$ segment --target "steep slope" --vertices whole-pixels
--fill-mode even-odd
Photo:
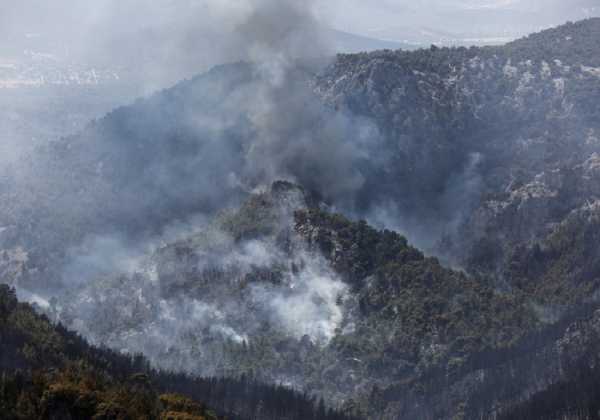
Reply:
[[[505,419],[570,419],[574,420],[598,417],[598,384],[600,377],[598,370],[598,347],[600,343],[598,335],[598,324],[600,313],[597,311],[580,318],[566,329],[563,336],[554,342],[554,349],[548,348],[545,353],[549,354],[553,349],[558,356],[559,364],[556,368],[561,372],[563,380],[542,382],[530,396],[515,406],[504,411],[498,418]],[[524,366],[524,375],[534,375],[536,371]]]
[[[496,415],[555,384],[573,380],[554,350],[581,305],[588,315],[597,308],[597,218],[600,109],[599,19],[592,19],[543,32],[501,47],[388,51],[341,56],[317,73],[311,63],[265,66],[240,63],[222,67],[114,112],[77,135],[40,150],[0,180],[1,272],[7,281],[30,293],[49,317],[67,324],[96,344],[131,352],[144,351],[153,363],[165,369],[220,376],[247,375],[324,396],[354,412],[382,418],[477,418]],[[439,259],[424,255],[395,229]],[[350,220],[363,217],[386,230]]]
[[[135,241],[162,233],[178,223],[184,224],[199,216],[210,216],[219,210],[238,203],[254,188],[274,180],[277,175],[298,179],[308,188],[317,189],[329,196],[341,196],[360,182],[360,175],[353,165],[356,146],[345,141],[361,136],[356,134],[363,125],[325,107],[307,88],[308,68],[288,70],[275,85],[261,67],[242,63],[215,68],[210,72],[127,107],[114,111],[76,136],[69,137],[39,149],[7,170],[0,178],[3,201],[0,211],[3,231],[1,241],[13,247],[17,244],[29,252],[29,271],[41,273],[30,279],[22,278],[23,284],[38,287],[57,287],[67,247],[79,244],[88,236],[117,233]],[[329,152],[343,159],[331,162],[323,157]]]
[[[95,342],[130,351],[144,351],[157,366],[207,375],[252,375],[268,382],[280,382],[297,389],[326,396],[328,401],[346,404],[347,409],[362,415],[387,412],[389,416],[425,416],[456,411],[463,395],[452,401],[433,400],[428,388],[437,389],[444,383],[449,390],[473,369],[471,357],[478,352],[510,350],[538,324],[534,312],[517,296],[496,293],[488,281],[445,268],[434,258],[428,258],[407,243],[406,239],[392,231],[377,231],[364,222],[353,222],[328,210],[300,187],[279,181],[268,191],[251,196],[238,210],[224,213],[197,233],[165,245],[152,254],[131,273],[91,279],[87,286],[75,289],[47,309],[48,314],[83,333]],[[384,389],[388,400],[373,399],[372,393]],[[434,404],[432,411],[422,411],[423,404]]]
[[[143,358],[128,358],[109,351],[90,348],[81,338],[49,323],[48,319],[37,315],[30,306],[18,303],[14,291],[3,285],[0,289],[0,335],[2,339],[1,369],[3,373],[0,394],[3,419],[65,418],[170,418],[217,419],[200,405],[179,396],[158,396],[147,375],[141,373],[133,375],[134,370],[142,372],[148,369]],[[180,409],[176,409],[170,401],[181,401]]]
[[[600,19],[592,19],[542,32],[501,47],[421,50],[417,52],[388,52],[343,56],[317,78],[316,89],[325,100],[376,120],[384,133],[391,158],[360,196],[366,208],[378,202],[378,195],[397,197],[389,202],[387,211],[375,211],[373,217],[383,214],[384,221],[399,220],[398,226],[427,245],[445,237],[438,250],[469,269],[491,273],[503,266],[507,255],[516,245],[542,239],[572,211],[596,199],[594,163],[599,145],[596,140],[600,122],[596,100],[600,87],[597,38]]]
[[[594,302],[560,316],[530,305],[526,294],[499,293],[488,280],[444,268],[435,258],[427,258],[395,232],[374,230],[364,222],[353,222],[329,211],[309,194],[293,184],[278,181],[269,191],[251,196],[238,210],[226,212],[197,233],[163,246],[132,272],[93,280],[85,287],[76,289],[46,309],[51,316],[79,330],[96,342],[127,351],[145,351],[153,364],[169,369],[192,371],[199,374],[235,376],[247,374],[268,382],[280,382],[301,390],[326,396],[329,401],[344,402],[346,409],[357,414],[387,418],[448,418],[454,415],[476,418],[507,409],[533,393],[571,377],[563,367],[565,357],[580,358],[574,346],[557,355],[554,347],[575,320],[588,317],[599,307]]]
[[[194,378],[179,374],[165,373],[152,369],[142,355],[131,356],[123,355],[104,348],[96,348],[87,344],[85,340],[61,326],[51,324],[47,318],[36,314],[30,305],[18,302],[14,291],[4,284],[0,288],[0,337],[2,344],[0,355],[0,405],[3,419],[113,419],[209,420],[220,418],[205,406],[173,392],[189,395],[209,402],[228,418],[239,419],[261,418],[268,419],[343,419],[348,418],[324,407],[322,400],[319,406],[306,397],[284,388],[262,385],[251,378],[244,377],[239,379]]]

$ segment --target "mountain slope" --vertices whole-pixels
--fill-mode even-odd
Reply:
[[[59,304],[52,304],[46,312],[98,342],[127,351],[145,351],[153,363],[166,369],[185,370],[205,375],[252,375],[268,382],[282,382],[301,390],[326,396],[330,402],[346,402],[348,409],[366,415],[386,408],[370,404],[374,387],[390,394],[389,405],[402,396],[403,408],[389,406],[389,415],[431,415],[422,411],[422,404],[434,404],[430,394],[419,393],[424,387],[454,384],[473,371],[471,355],[483,351],[510,349],[538,324],[533,311],[517,296],[498,294],[484,278],[475,278],[442,267],[435,258],[427,258],[403,237],[391,231],[377,231],[363,222],[354,222],[328,211],[300,187],[279,181],[267,192],[253,195],[238,209],[221,215],[199,232],[162,246],[133,272],[95,278],[87,286],[72,290]],[[435,402],[434,409],[445,413],[457,408],[447,402]],[[455,376],[450,383],[446,376],[450,370]],[[356,396],[364,400],[351,402]]]
[[[384,133],[391,158],[360,196],[366,207],[383,200],[377,196],[397,197],[384,213],[399,220],[398,227],[430,246],[443,235],[447,239],[438,252],[448,253],[461,264],[488,271],[515,244],[543,238],[550,227],[595,197],[593,173],[585,167],[591,165],[599,144],[595,142],[599,119],[596,103],[600,81],[594,69],[598,66],[596,36],[600,20],[592,19],[540,33],[501,47],[461,49],[434,49],[415,52],[377,53],[342,57],[318,78],[317,90],[326,101],[376,120]]]
[[[79,134],[37,151],[0,181],[1,271],[7,282],[34,293],[43,311],[89,338],[92,343],[130,352],[145,350],[151,362],[165,369],[217,376],[247,375],[323,396],[352,412],[378,418],[480,418],[506,412],[544,389],[573,379],[554,349],[573,323],[597,309],[597,219],[600,110],[599,18],[551,29],[500,47],[387,51],[339,56],[322,70],[315,63],[228,64],[108,115]],[[408,242],[427,250],[428,257]]]
[[[0,336],[2,343],[0,358],[0,369],[2,376],[0,383],[0,403],[3,418],[12,419],[92,419],[163,419],[210,420],[219,418],[203,404],[195,402],[175,392],[201,398],[232,419],[260,418],[269,419],[343,419],[348,418],[306,397],[284,388],[262,385],[251,378],[243,377],[239,379],[193,378],[180,374],[160,372],[151,368],[147,360],[141,355],[131,356],[119,354],[104,348],[96,348],[87,344],[85,340],[61,326],[51,324],[47,318],[36,314],[30,305],[18,302],[14,291],[4,284],[0,288]]]

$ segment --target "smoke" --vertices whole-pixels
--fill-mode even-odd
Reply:
[[[112,264],[114,272],[110,273],[88,271],[88,282],[65,291],[63,295],[48,301],[36,295],[36,301],[45,302],[42,308],[52,318],[79,332],[98,345],[106,345],[124,352],[144,352],[156,366],[166,369],[213,375],[217,366],[234,363],[235,354],[247,345],[256,345],[267,337],[300,341],[308,337],[315,345],[326,346],[339,329],[352,321],[344,304],[349,289],[333,271],[322,256],[308,252],[300,240],[295,239],[293,252],[283,251],[273,236],[238,243],[227,233],[212,226],[201,232],[191,241],[177,243],[136,256],[135,260],[123,256],[119,264]],[[98,259],[98,253],[110,243],[106,238],[94,241],[96,249],[86,249],[75,261],[88,262],[90,258]],[[121,255],[122,244],[115,244],[112,250]],[[282,366],[280,374],[284,375],[287,368]],[[123,271],[116,271],[120,264]]]
[[[422,206],[428,206],[431,213],[427,214],[426,209],[417,207],[410,209],[401,207],[402,200],[398,200],[398,195],[390,194],[388,198],[381,199],[381,193],[373,192],[372,198],[373,202],[367,213],[367,217],[370,223],[383,229],[390,229],[404,234],[409,237],[412,244],[428,253],[439,254],[439,241],[443,236],[454,237],[466,221],[469,216],[479,203],[485,186],[482,170],[485,164],[483,154],[476,152],[467,154],[466,162],[462,164],[459,170],[448,176],[443,185],[443,189],[438,196],[431,197]],[[421,198],[418,193],[412,195],[405,193],[408,198],[416,200]],[[434,178],[428,182],[435,183]]]
[[[67,254],[67,264],[64,270],[62,281],[72,287],[77,287],[93,279],[118,273],[134,273],[139,266],[144,254],[138,250],[131,244],[127,244],[125,239],[119,239],[118,236],[105,236],[101,237],[89,237],[85,239],[83,243],[70,249]]]
[[[108,66],[145,84],[144,91],[148,92],[202,72],[217,64],[241,60],[270,61],[275,56],[285,59],[323,52],[325,48],[323,24],[317,21],[315,11],[316,2],[312,0],[303,2],[264,0],[162,0],[151,2],[143,0],[105,0],[87,4],[73,0],[58,0],[50,5],[42,0],[26,0],[7,4],[0,19],[0,37],[8,49],[18,55],[21,47],[54,56],[58,60],[97,66]]]
[[[100,275],[124,271],[147,251],[137,244],[167,242],[166,231],[178,224],[183,232],[195,230],[198,218],[211,217],[222,209],[239,205],[250,192],[263,188],[279,178],[296,182],[352,215],[368,216],[371,220],[409,233],[423,244],[440,232],[439,226],[420,233],[419,215],[406,211],[406,202],[421,196],[403,185],[409,182],[399,177],[404,162],[395,161],[376,125],[368,119],[324,104],[311,89],[315,73],[329,52],[328,40],[317,17],[318,1],[301,2],[268,0],[159,2],[145,7],[137,0],[121,2],[109,1],[94,5],[82,21],[81,41],[87,48],[70,47],[71,54],[80,55],[110,51],[108,61],[120,63],[130,58],[142,71],[169,69],[166,78],[136,74],[141,80],[167,80],[221,61],[242,60],[246,62],[217,68],[125,108],[119,109],[89,126],[82,133],[37,149],[20,162],[5,184],[11,198],[3,208],[4,216],[21,227],[20,245],[37,250],[38,258],[32,257],[32,265],[54,266],[39,270],[41,281],[67,286],[84,284]],[[433,206],[445,215],[440,224],[459,219],[478,187],[476,165],[467,164],[463,172],[439,171],[454,174]],[[73,5],[66,17],[74,20],[85,11]],[[125,43],[142,34],[142,42]],[[434,161],[425,155],[418,163]],[[426,207],[417,202],[411,209]],[[30,1],[23,8],[34,7]],[[422,174],[432,169],[420,168]]]
[[[296,272],[287,273],[282,282],[283,288],[271,285],[259,284],[253,285],[251,295],[253,300],[258,304],[264,303],[266,308],[270,312],[271,322],[283,331],[295,338],[300,339],[307,336],[314,342],[323,345],[328,344],[334,337],[339,329],[350,322],[345,304],[345,300],[349,292],[349,288],[331,268],[322,256],[310,254],[305,251],[300,251],[294,257],[293,265],[301,268]]]
[[[27,226],[21,239],[23,246],[58,256],[66,249],[92,237],[105,237],[116,233],[116,243],[159,241],[165,230],[177,223],[194,230],[195,218],[212,215],[221,209],[238,205],[249,192],[270,185],[276,178],[294,181],[332,201],[351,203],[356,191],[365,184],[360,162],[377,160],[375,153],[380,137],[373,122],[327,107],[311,90],[310,84],[315,71],[329,51],[314,11],[315,2],[257,0],[246,2],[183,2],[167,7],[161,2],[146,10],[137,2],[110,2],[95,6],[87,25],[96,28],[113,25],[112,37],[121,34],[127,16],[131,16],[131,31],[138,34],[136,10],[140,13],[139,22],[153,22],[145,13],[160,21],[171,20],[179,24],[162,40],[179,44],[173,51],[188,50],[180,41],[184,39],[197,39],[199,43],[185,53],[203,60],[243,59],[247,62],[217,68],[125,108],[115,110],[106,117],[91,124],[81,133],[37,148],[14,166],[5,186],[12,197],[2,209],[5,217]],[[85,277],[82,267],[121,266],[121,262],[106,256],[106,250],[113,248],[122,256],[128,253],[109,241],[98,247],[99,260],[68,261],[66,272],[44,273],[47,282],[58,277]],[[174,69],[180,61],[172,56],[173,65],[149,63],[149,67]],[[218,41],[199,32],[214,30],[221,36]],[[210,41],[216,53],[210,53],[201,43]],[[135,55],[136,51],[126,51],[125,56]]]
[[[236,242],[237,238],[220,231],[206,233],[212,247],[178,246],[179,237],[193,238],[200,225],[224,209],[238,205],[253,191],[263,189],[277,179],[292,180],[346,211],[363,215],[382,205],[383,196],[403,190],[402,179],[388,176],[389,185],[378,186],[382,167],[394,166],[375,123],[324,103],[312,90],[315,72],[330,52],[314,10],[316,3],[287,0],[256,0],[244,2],[178,2],[163,10],[164,2],[144,8],[138,1],[109,2],[96,5],[82,35],[86,48],[68,46],[71,56],[95,55],[94,60],[122,65],[134,71],[147,89],[220,61],[245,60],[237,64],[222,66],[114,112],[88,126],[82,133],[37,148],[21,161],[2,188],[8,193],[0,214],[19,230],[18,244],[30,251],[28,287],[34,290],[51,289],[57,300],[48,313],[92,340],[125,351],[143,351],[162,367],[210,373],[201,366],[217,366],[221,361],[223,340],[239,345],[259,337],[283,336],[298,341],[307,336],[316,344],[327,344],[347,322],[343,299],[348,289],[322,258],[296,246],[291,255],[269,241]],[[448,200],[468,197],[477,185],[477,159],[446,185]],[[389,207],[393,225],[406,212]],[[358,199],[377,200],[360,209]],[[144,42],[127,43],[141,35]],[[453,190],[453,185],[464,185],[464,190]],[[160,23],[146,28],[147,21]]]
[[[105,0],[85,3],[73,0],[57,0],[50,4],[45,0],[3,1],[0,19],[0,106],[9,110],[0,116],[0,170],[13,163],[36,147],[82,130],[86,123],[118,106],[206,71],[215,65],[243,60],[263,63],[272,76],[293,59],[307,56],[316,57],[330,53],[322,22],[316,21],[313,2],[250,0],[187,0],[183,1]]]

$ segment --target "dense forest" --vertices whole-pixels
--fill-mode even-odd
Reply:
[[[193,378],[182,374],[163,372],[153,369],[142,355],[128,356],[103,348],[92,347],[82,338],[59,325],[53,326],[46,317],[36,314],[30,305],[18,302],[14,290],[7,286],[0,286],[0,368],[2,372],[0,383],[0,410],[3,419],[12,420],[57,419],[93,419],[97,420],[122,419],[206,420],[219,418],[236,419],[343,420],[351,418],[329,408],[323,402],[281,386],[264,385],[247,376],[238,379],[210,378]]]

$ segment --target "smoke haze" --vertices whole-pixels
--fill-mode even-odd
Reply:
[[[11,262],[27,274],[13,276],[21,297],[37,304],[44,312],[93,341],[126,352],[143,352],[161,368],[217,375],[216,368],[229,360],[221,347],[224,341],[240,347],[269,331],[293,341],[307,338],[312,345],[326,345],[349,320],[343,305],[348,288],[321,257],[297,246],[290,255],[268,240],[237,243],[227,232],[210,232],[211,249],[194,248],[185,265],[172,254],[162,255],[163,247],[204,230],[218,211],[238,205],[254,191],[267,189],[277,178],[294,181],[332,201],[351,202],[354,194],[365,183],[357,162],[368,158],[379,134],[373,123],[327,107],[311,92],[310,78],[331,52],[311,2],[260,0],[250,2],[178,2],[168,9],[163,3],[107,2],[84,11],[75,1],[64,17],[74,24],[67,35],[58,28],[44,26],[40,32],[51,33],[48,44],[60,55],[59,45],[51,38],[76,40],[64,46],[69,59],[136,70],[132,77],[142,79],[144,92],[194,74],[217,63],[244,60],[237,64],[217,68],[160,94],[156,94],[93,122],[80,133],[37,145],[3,168],[6,175],[3,187],[12,200],[2,209],[2,226],[8,226],[7,244],[24,246],[24,262]],[[208,278],[220,272],[223,289],[215,282],[203,295],[177,291],[177,279],[200,274]],[[255,281],[240,287],[263,270],[283,273],[276,283]],[[11,19],[35,5],[30,1],[15,9]],[[291,226],[290,212],[282,215],[281,226]],[[57,11],[41,7],[40,12],[50,16]],[[57,22],[39,18],[34,23]],[[158,22],[157,27],[146,27],[147,22]]]

